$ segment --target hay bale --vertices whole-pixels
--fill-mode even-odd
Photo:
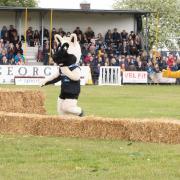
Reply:
[[[8,113],[0,112],[0,134],[18,134],[29,135],[52,136],[75,137],[88,138],[111,139],[116,139],[133,141],[152,142],[159,143],[180,144],[180,121],[172,120],[136,120],[124,119],[126,120],[118,119],[103,118],[89,117],[82,118],[74,117],[64,117],[29,114],[12,113]]]
[[[45,114],[46,112],[46,111],[44,107],[44,101],[45,99],[41,92],[36,90],[16,90],[0,89],[0,111],[10,112],[29,113],[34,114],[32,113],[39,114]]]

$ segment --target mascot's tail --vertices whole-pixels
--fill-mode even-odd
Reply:
[[[180,78],[180,71],[172,71],[168,69],[169,70],[163,70],[162,75],[163,77],[170,78]]]

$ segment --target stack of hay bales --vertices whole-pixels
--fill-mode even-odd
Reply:
[[[44,106],[44,97],[40,91],[20,90],[16,91],[0,89],[0,134],[13,134],[30,135],[53,136],[76,137],[88,138],[111,139],[116,139],[133,141],[152,142],[160,143],[179,144],[180,142],[180,121],[176,120],[158,119],[147,119],[143,120],[131,119],[115,119],[109,118],[87,117],[79,118],[81,117],[63,116],[53,116],[45,115],[46,113]]]
[[[35,114],[45,114],[46,112],[44,105],[44,101],[45,99],[41,92],[40,91],[24,90],[17,90],[17,91],[5,89],[0,89],[0,111],[9,112]]]

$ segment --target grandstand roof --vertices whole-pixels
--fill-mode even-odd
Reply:
[[[43,12],[50,11],[52,9],[53,11],[66,12],[72,13],[70,12],[77,13],[81,13],[98,14],[134,14],[145,15],[151,13],[150,11],[140,10],[125,9],[115,10],[105,10],[91,9],[87,10],[81,9],[67,9],[51,8],[41,8],[37,7],[33,8],[31,7],[26,8],[30,11],[39,11]],[[8,11],[6,10],[18,11],[22,11],[26,9],[25,7],[14,7],[0,6],[0,10],[2,11],[4,10]]]

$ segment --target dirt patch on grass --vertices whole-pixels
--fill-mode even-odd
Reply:
[[[144,119],[146,120],[116,119],[107,118],[87,117],[82,118],[76,117],[64,117],[54,116],[40,115],[30,114],[12,113],[8,113],[0,112],[0,134],[18,134],[27,135],[50,136],[78,137],[85,138],[108,139],[116,139],[132,141],[152,142],[159,143],[180,144],[180,121],[162,120],[163,119],[153,120]]]
[[[0,111],[9,112],[29,113],[34,114],[32,113],[39,114],[45,114],[46,112],[45,108],[44,107],[44,101],[45,99],[41,91],[24,90],[14,91],[6,89],[0,89]]]

